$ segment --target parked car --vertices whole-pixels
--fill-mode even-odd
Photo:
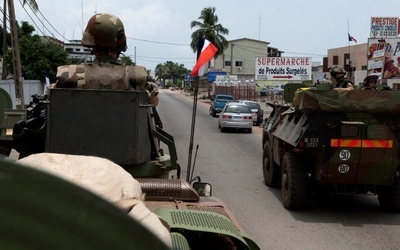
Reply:
[[[253,120],[251,111],[249,106],[244,103],[234,102],[229,102],[225,104],[225,105],[219,115],[218,122],[218,126],[222,133],[228,128],[243,129],[252,134]]]
[[[218,94],[214,97],[216,98],[211,99],[211,105],[209,110],[209,114],[216,118],[217,114],[221,112],[221,110],[227,102],[232,102],[234,101],[234,97],[230,95],[220,94]]]
[[[258,126],[261,124],[262,124],[263,120],[264,110],[262,110],[260,105],[258,102],[247,100],[239,100],[238,102],[244,103],[248,105],[250,107],[253,117],[253,123]]]

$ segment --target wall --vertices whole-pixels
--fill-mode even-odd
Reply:
[[[38,80],[24,80],[23,83],[24,97],[24,101],[25,105],[30,103],[29,102],[32,100],[31,96],[35,94],[43,94],[44,90],[44,84],[42,83]],[[0,87],[4,89],[10,96],[12,100],[13,104],[13,108],[17,108],[16,107],[15,88],[13,79],[9,80],[0,80]]]

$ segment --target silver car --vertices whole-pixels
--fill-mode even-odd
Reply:
[[[248,105],[250,107],[253,117],[253,123],[258,126],[263,123],[263,118],[264,112],[261,108],[261,107],[259,103],[255,101],[245,100],[239,100],[238,102],[244,103]]]
[[[252,113],[248,105],[244,103],[234,102],[226,103],[219,115],[218,122],[218,126],[222,133],[228,128],[242,129],[250,133],[252,133],[253,122],[253,118]]]

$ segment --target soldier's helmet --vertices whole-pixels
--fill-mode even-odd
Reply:
[[[123,24],[121,20],[117,17],[113,15],[104,13],[102,14],[97,14],[90,18],[88,22],[87,26],[83,34],[82,45],[92,48],[106,48],[115,49],[119,53],[127,49],[126,41],[126,37]]]
[[[377,81],[379,77],[376,75],[371,75],[366,77],[365,78],[363,83],[364,87],[365,87],[369,86],[369,82],[373,81],[376,85],[377,83]]]
[[[337,80],[341,78],[344,78],[346,74],[346,72],[343,68],[338,65],[334,65],[332,66],[328,69],[331,76],[334,80]]]

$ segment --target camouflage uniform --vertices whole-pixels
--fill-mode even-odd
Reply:
[[[346,78],[346,71],[338,65],[333,65],[328,69],[331,76],[331,80],[334,85],[335,85],[334,88],[351,88],[352,86],[351,82]]]
[[[145,67],[139,66],[125,66],[117,64],[117,59],[121,52],[127,50],[124,27],[121,21],[118,17],[108,14],[95,14],[89,21],[83,35],[82,42],[83,45],[92,49],[96,57],[93,63],[78,65],[66,65],[58,67],[57,76],[57,81],[54,87],[69,88],[102,89],[147,91],[149,99],[149,104],[158,105],[158,85],[147,81],[147,72]]]

